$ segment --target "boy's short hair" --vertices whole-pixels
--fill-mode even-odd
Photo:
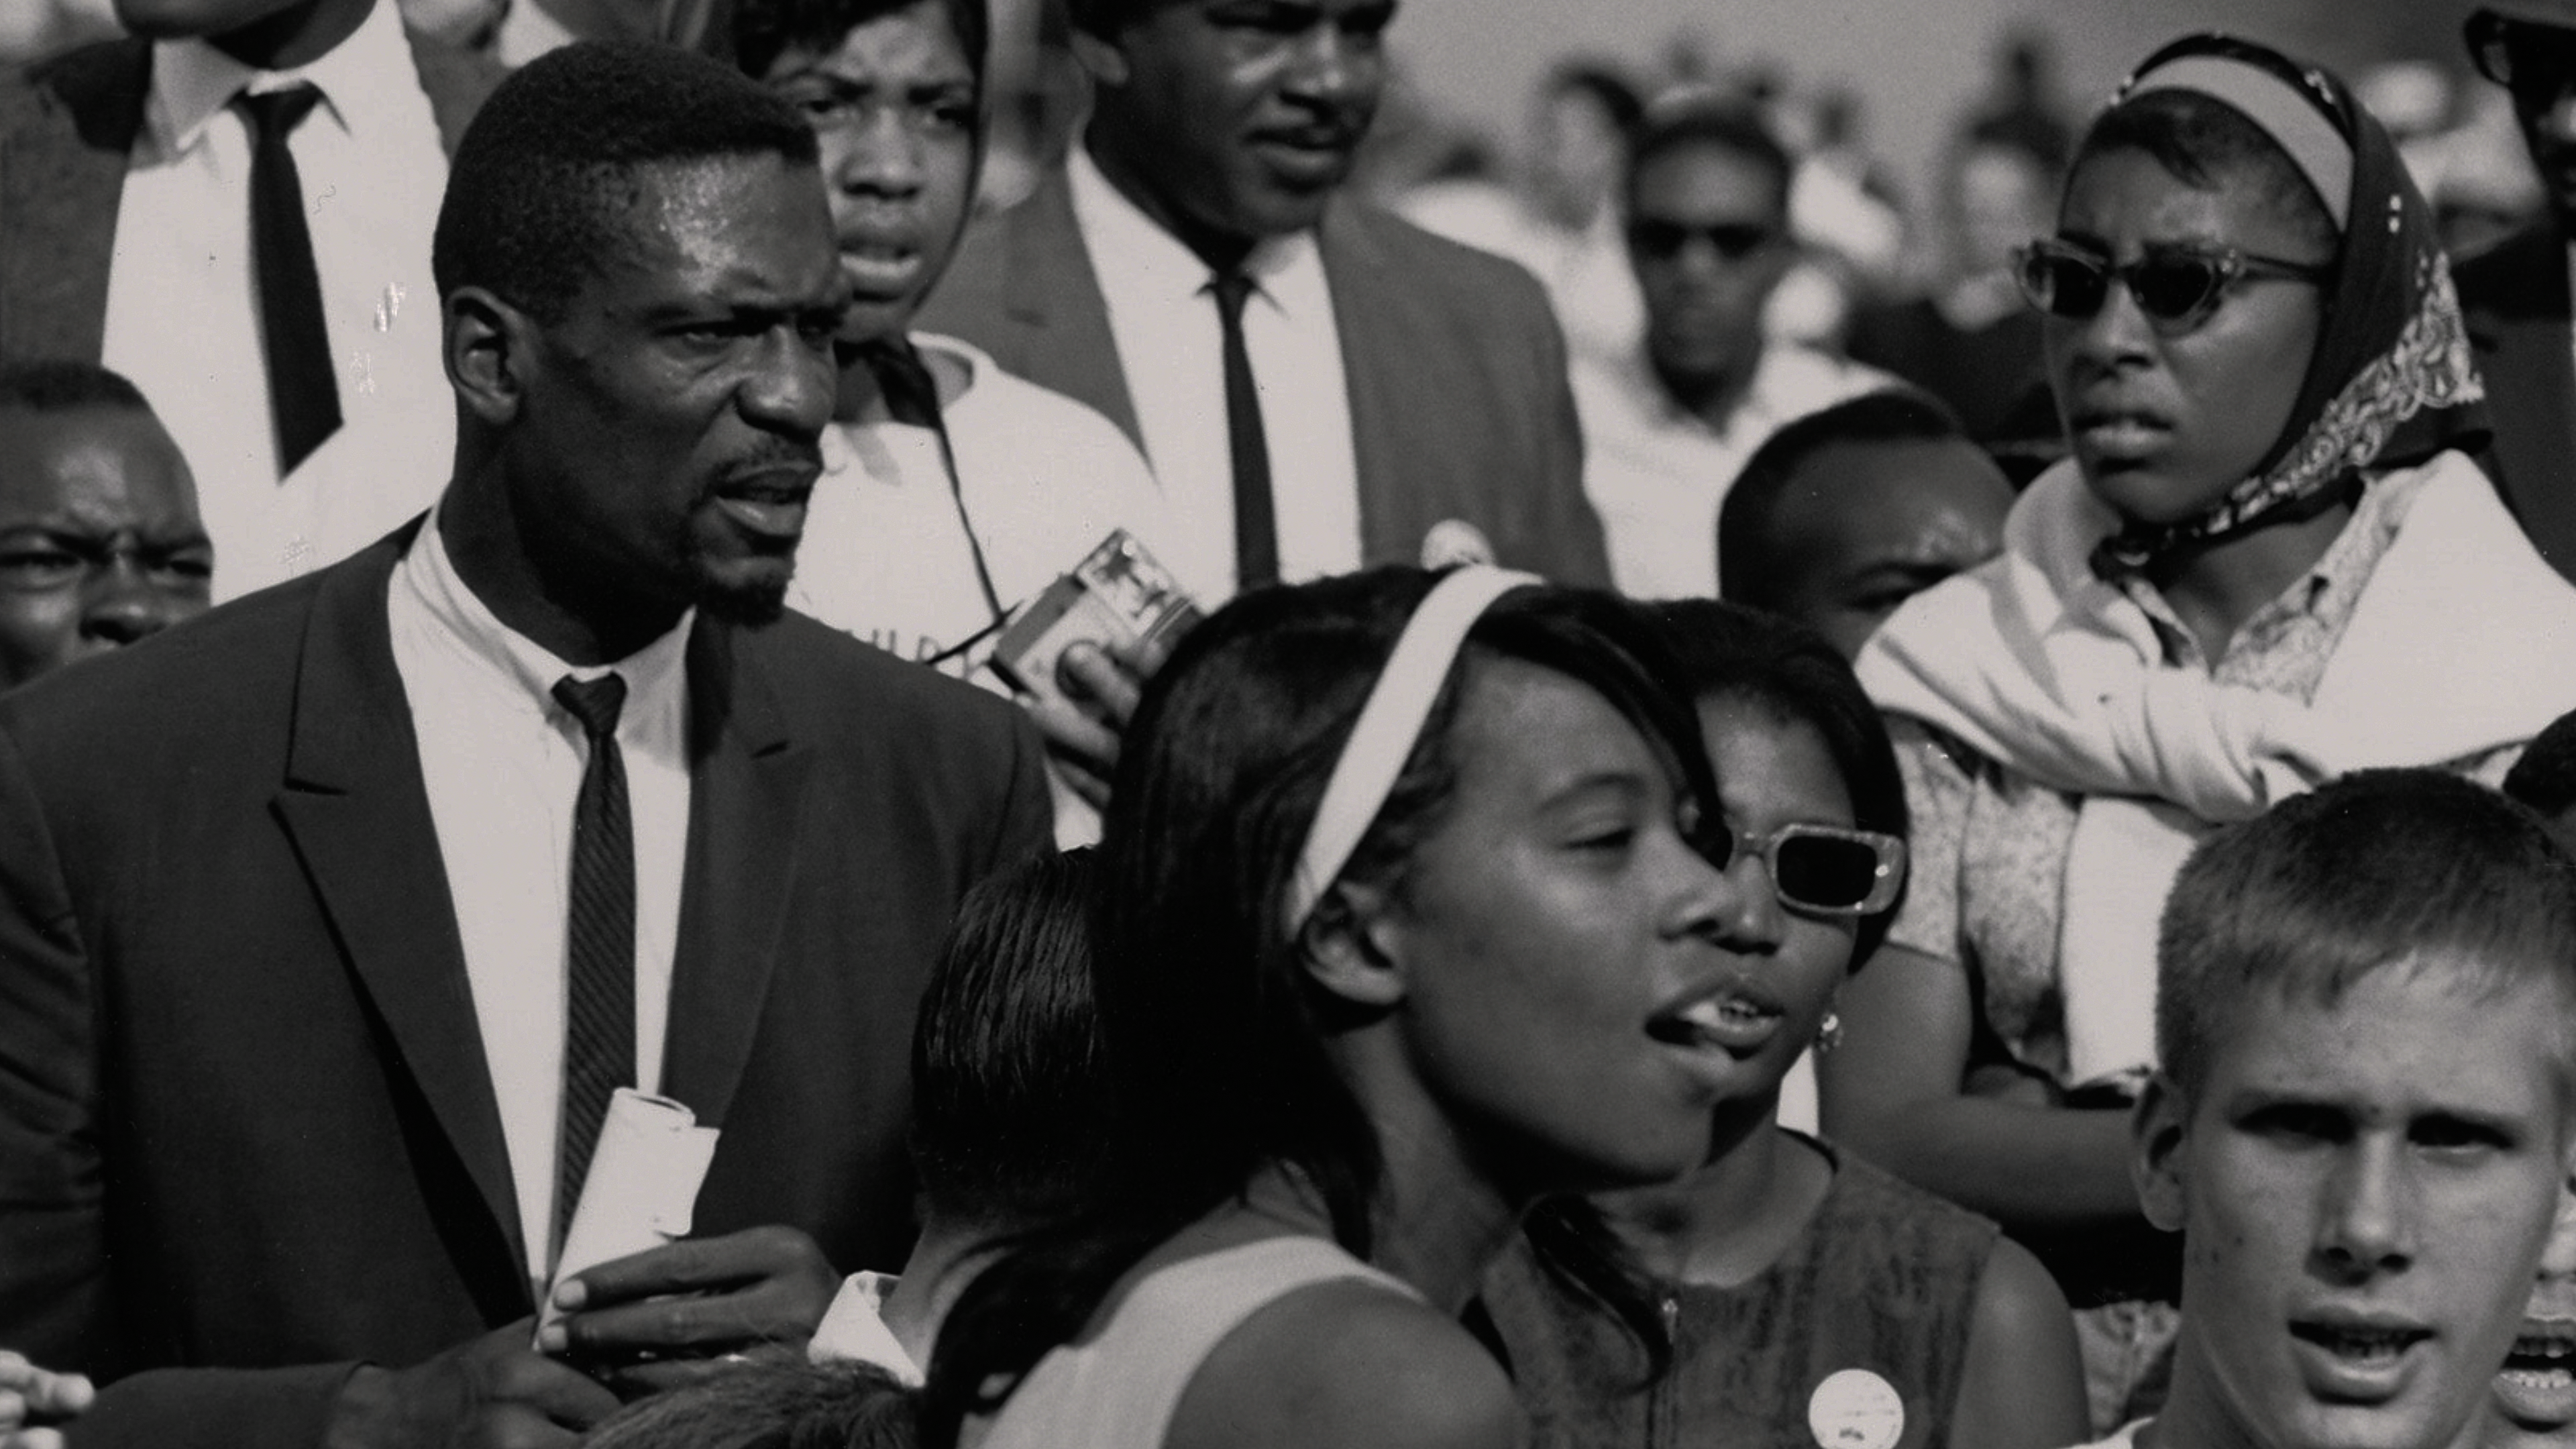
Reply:
[[[1816,455],[1832,447],[1953,442],[1974,446],[1956,412],[1932,394],[1909,386],[1878,388],[1784,425],[1758,448],[1726,492],[1717,529],[1718,570],[1723,598],[1761,608],[1778,608],[1789,591],[1777,568],[1780,553],[1773,531],[1779,504],[1802,468]]]
[[[2576,868],[2534,814],[2462,777],[2425,768],[2358,771],[2219,832],[2193,852],[2163,909],[2158,946],[2157,1043],[2164,1074],[2187,1100],[2197,1091],[2211,1046],[2252,994],[2299,995],[2330,1005],[2373,971],[2430,954],[2490,976],[2495,985],[2542,978],[2560,989],[2576,1018]],[[2576,1089],[2576,1042],[2561,1025],[2561,1082]]]
[[[928,1215],[947,1224],[1008,1229],[1058,1217],[1082,1202],[1100,1131],[1103,1076],[1091,974],[1090,919],[1094,852],[1088,848],[1038,857],[984,881],[966,895],[922,1001],[913,1042],[913,1158]]]

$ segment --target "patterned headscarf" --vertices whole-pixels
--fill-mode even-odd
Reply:
[[[2285,429],[2250,477],[2195,517],[2164,524],[2132,523],[2098,545],[2092,565],[2104,578],[2132,574],[2171,554],[2208,545],[2266,523],[2312,515],[2356,495],[2361,469],[2413,466],[2451,447],[2473,451],[2485,440],[2484,387],[2475,370],[2447,260],[2438,242],[2430,209],[2409,176],[2390,137],[2336,76],[2254,43],[2216,33],[2181,38],[2156,53],[2121,86],[2112,108],[2153,92],[2179,89],[2226,104],[2264,132],[2314,185],[2341,233],[2339,252],[2327,290],[2324,330]]]

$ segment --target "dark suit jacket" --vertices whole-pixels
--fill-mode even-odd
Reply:
[[[2561,573],[2576,581],[2576,363],[2573,359],[2567,244],[2554,218],[2546,218],[2460,265],[2454,273],[2479,370],[2486,384],[2494,438],[2485,461],[2507,503],[2544,557]]]
[[[352,1360],[403,1366],[533,1311],[508,1161],[385,610],[401,534],[357,556],[0,699],[0,1341],[45,1363],[110,1377],[173,1365],[110,1385],[82,1427],[84,1444],[312,1444]],[[774,1222],[806,1229],[843,1268],[899,1266],[912,1232],[904,1137],[914,1007],[959,895],[992,869],[1045,847],[1051,832],[1041,744],[1011,706],[793,615],[759,631],[700,622],[689,644],[693,797],[662,1087],[724,1133],[694,1218],[700,1236]]]
[[[96,362],[102,354],[109,271],[124,178],[142,126],[150,83],[151,45],[140,39],[123,39],[87,46],[23,71],[0,69],[0,358],[65,358]],[[497,61],[479,51],[408,33],[417,74],[451,153],[476,107],[504,74]]]
[[[1562,583],[1607,584],[1608,566],[1598,522],[1581,488],[1581,436],[1566,378],[1564,342],[1540,287],[1513,263],[1441,239],[1355,200],[1339,197],[1326,211],[1319,239],[1343,352],[1359,488],[1364,562],[1420,563],[1425,533],[1444,520],[1464,520],[1488,537],[1500,562],[1544,573]],[[1025,203],[973,225],[959,257],[924,310],[921,327],[962,337],[989,352],[1002,367],[1099,409],[1144,446],[1091,255],[1077,226],[1067,173],[1058,166]]]

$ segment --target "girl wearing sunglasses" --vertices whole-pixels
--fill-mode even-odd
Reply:
[[[1825,1126],[1901,1175],[1999,1219],[2052,1264],[2082,1313],[2097,1429],[2133,1418],[2173,1325],[2174,1249],[2146,1228],[2128,1179],[2126,1106],[2151,1070],[2155,926],[2174,872],[2201,834],[2329,777],[2365,765],[2446,765],[2490,780],[2576,693],[2562,654],[2576,631],[2576,593],[2541,562],[2465,452],[2483,440],[2482,393],[2431,217],[2384,132],[2333,75],[2245,41],[2197,35],[2152,56],[2086,134],[2062,199],[2056,232],[2025,251],[2019,280],[2043,317],[2044,357],[2074,456],[2033,482],[2008,519],[2003,557],[1910,600],[1864,649],[1859,675],[1894,721],[1915,823],[1915,879],[1879,957],[1846,994],[1847,1045],[1819,1071]]]
[[[1656,1281],[1673,1360],[1662,1379],[1641,1389],[1646,1365],[1615,1321],[1516,1251],[1489,1273],[1484,1296],[1533,1419],[1533,1449],[1720,1443],[1774,1449],[1845,1443],[2047,1449],[2080,1439],[2086,1420],[2073,1331],[2062,1296],[2031,1254],[2001,1238],[1993,1224],[1776,1122],[1783,1077],[1810,1042],[1831,1051],[1836,993],[1880,937],[1905,878],[1903,783],[1877,713],[1832,645],[1793,622],[1721,602],[1698,600],[1642,608],[1693,695],[1735,850],[1727,872],[1739,902],[1723,923],[1732,972],[1719,1028],[1732,1064],[1715,1109],[1706,1162],[1683,1182],[1596,1197],[1634,1261]]]

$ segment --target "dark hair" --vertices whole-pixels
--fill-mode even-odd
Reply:
[[[542,321],[559,320],[570,299],[624,247],[628,214],[644,197],[636,175],[644,167],[773,154],[793,164],[814,164],[818,154],[813,132],[788,103],[721,63],[668,45],[584,42],[551,51],[509,76],[482,105],[457,150],[434,232],[433,271],[442,301],[466,285],[483,287]]]
[[[2158,943],[2157,1044],[2163,1070],[2187,1099],[2201,1085],[2209,1049],[2256,991],[2331,1003],[2376,970],[2432,955],[2481,973],[2498,987],[2528,978],[2549,981],[2576,1010],[2576,869],[2532,812],[2466,779],[2426,768],[2358,771],[2281,803],[2256,819],[2224,828],[2192,852],[2164,906]],[[2576,1047],[2562,1041],[2561,1075],[2576,1069]]]
[[[1789,618],[1717,599],[1683,599],[1636,605],[1677,671],[1674,678],[1693,701],[1713,697],[1743,699],[1813,727],[1824,742],[1851,798],[1855,827],[1903,837],[1910,831],[1903,779],[1882,716],[1839,651],[1816,632]],[[1886,937],[1893,910],[1859,920],[1851,966],[1856,970]]]
[[[1646,109],[1637,92],[1619,68],[1606,60],[1582,58],[1563,61],[1551,69],[1540,87],[1542,95],[1581,94],[1594,103],[1623,136],[1634,133]]]
[[[122,375],[96,363],[67,359],[39,359],[0,362],[0,408],[47,413],[99,407],[150,411],[150,405],[136,386]]]
[[[917,1395],[876,1364],[752,1361],[631,1403],[597,1425],[580,1441],[590,1449],[912,1449],[918,1442],[916,1423]]]
[[[1734,99],[1715,95],[1691,95],[1650,106],[1632,138],[1623,194],[1633,205],[1638,179],[1649,164],[1664,153],[1696,145],[1714,146],[1751,160],[1772,174],[1777,212],[1785,226],[1795,169],[1794,160],[1754,108]]]
[[[2328,204],[2297,165],[2265,131],[2233,107],[2197,92],[2158,88],[2113,105],[2095,121],[2080,144],[2072,169],[2078,171],[2096,157],[2123,150],[2145,152],[2178,181],[2201,190],[2221,190],[2232,180],[2249,184],[2305,241],[2327,255],[2340,257],[2341,239]]]
[[[793,49],[833,50],[853,28],[911,9],[921,0],[736,0],[732,25],[733,49],[742,72],[754,79],[764,78],[781,54]],[[987,0],[938,0],[980,89],[988,59],[990,20]]]
[[[1362,1258],[1371,1250],[1370,1211],[1382,1166],[1374,1128],[1326,1049],[1326,1028],[1344,1012],[1313,985],[1283,897],[1330,773],[1376,676],[1436,576],[1410,568],[1385,569],[1241,595],[1193,631],[1149,684],[1127,731],[1101,844],[1095,983],[1114,1099],[1101,1134],[1098,1196],[1078,1220],[1028,1237],[979,1275],[945,1321],[925,1398],[925,1442],[946,1448],[965,1414],[994,1404],[987,1381],[1009,1383],[1084,1325],[1115,1283],[1153,1247],[1242,1189],[1258,1170],[1276,1163],[1298,1170],[1327,1204],[1337,1241]],[[1442,820],[1456,781],[1452,736],[1466,679],[1498,656],[1531,662],[1591,685],[1661,752],[1687,798],[1713,803],[1713,786],[1690,711],[1660,682],[1656,648],[1622,603],[1606,593],[1539,587],[1509,593],[1477,622],[1390,794],[1340,878],[1401,889],[1410,855]],[[1650,1302],[1608,1257],[1565,1261],[1563,1270],[1623,1315],[1660,1360],[1664,1346]],[[1554,1250],[1585,1236],[1550,1204],[1533,1211],[1532,1242]]]
[[[1100,1055],[1092,995],[1089,917],[1094,851],[1087,849],[1039,857],[982,882],[965,896],[922,1001],[912,1048],[912,1153],[929,1216],[951,1225],[1013,1229],[1065,1215],[1081,1202],[1104,1110]]]
[[[1814,455],[1835,445],[1969,440],[1963,422],[1943,401],[1913,388],[1886,388],[1855,397],[1787,424],[1763,443],[1728,489],[1721,507],[1715,539],[1722,596],[1758,608],[1778,608],[1782,591],[1775,586],[1778,554],[1771,532],[1775,512],[1790,483]]]
[[[2552,821],[2576,806],[2576,711],[2558,717],[2531,740],[2502,781],[2503,794]]]

